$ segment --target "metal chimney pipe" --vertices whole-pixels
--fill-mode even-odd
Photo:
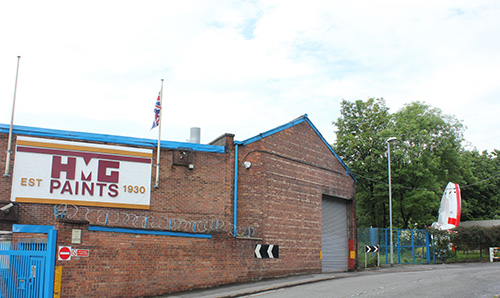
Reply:
[[[200,139],[201,129],[198,127],[194,127],[190,128],[190,143],[193,143],[200,144]]]

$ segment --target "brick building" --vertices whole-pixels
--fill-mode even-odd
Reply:
[[[6,206],[5,211],[0,211],[0,240],[16,243],[47,242],[47,259],[38,266],[47,272],[36,291],[52,291],[61,297],[141,297],[280,276],[354,269],[356,264],[355,178],[305,114],[288,123],[243,141],[234,141],[234,135],[225,134],[207,145],[192,143],[161,141],[159,175],[156,181],[156,141],[152,140],[16,126],[13,132],[13,153],[8,164],[5,155],[0,156],[0,166],[7,173],[0,179],[0,207]],[[14,273],[14,244],[0,248],[0,263],[4,278],[0,282],[0,291],[29,291],[19,280],[20,273]],[[7,148],[9,127],[3,124],[0,128],[0,147]]]

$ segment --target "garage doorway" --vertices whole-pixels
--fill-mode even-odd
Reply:
[[[322,272],[339,272],[348,270],[348,228],[347,205],[347,200],[325,195],[323,195],[322,200]]]

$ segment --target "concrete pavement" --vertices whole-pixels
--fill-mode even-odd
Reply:
[[[315,274],[301,275],[278,278],[268,279],[260,281],[237,284],[227,285],[206,289],[175,293],[169,295],[159,296],[155,298],[164,298],[168,297],[175,298],[190,298],[199,297],[214,298],[237,297],[250,295],[262,292],[268,291],[305,284],[358,275],[363,274],[416,271],[424,270],[428,270],[435,266],[441,265],[396,265],[392,267],[385,265],[381,267],[369,268],[353,272],[342,272]]]
[[[328,280],[336,278],[335,274],[311,274],[309,275],[302,275],[279,278],[268,279],[259,281],[239,284],[226,285],[212,288],[171,294],[172,295],[159,296],[156,298],[164,298],[168,297],[175,298],[187,298],[202,297],[211,298],[234,297],[238,297],[257,293],[267,291],[288,287],[304,284]]]

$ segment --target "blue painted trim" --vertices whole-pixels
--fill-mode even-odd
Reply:
[[[398,239],[397,244],[396,242],[398,253],[398,264],[401,264],[401,250],[399,246],[400,246],[399,242],[400,236],[399,231],[400,233],[399,229],[396,229],[397,234],[397,238],[395,239]]]
[[[426,236],[426,245],[427,249],[426,250],[426,255],[427,263],[431,264],[430,263],[430,241],[429,234],[426,230],[425,232]]]
[[[346,171],[346,175],[350,175],[354,180],[356,183],[357,181],[357,180],[355,176],[349,168],[342,160],[333,149],[331,146],[326,140],[319,131],[314,125],[307,117],[306,120],[320,138],[323,142],[334,155],[344,168]]]
[[[223,146],[200,144],[182,142],[168,141],[162,141],[161,140],[160,145],[162,149],[170,149],[189,150],[205,152],[217,153],[221,153],[224,154],[225,152],[225,147]],[[157,144],[157,141],[155,141],[155,144]]]
[[[109,143],[147,147],[151,147],[156,148],[158,141],[152,139],[129,137],[112,135],[91,133],[69,131],[23,126],[15,125],[13,128],[13,134],[23,135],[27,136],[46,137],[73,140],[97,142],[105,142]],[[171,141],[161,141],[160,145],[162,149],[178,149],[218,153],[225,153],[225,147],[223,146],[210,145]],[[0,124],[0,133],[8,133],[9,131],[10,125]]]
[[[54,278],[55,258],[57,242],[57,231],[54,226],[46,225],[33,225],[13,224],[12,229],[12,233],[41,233],[48,234],[47,241],[47,249],[45,255],[46,259],[45,274],[43,290],[43,297],[52,297],[54,289]]]
[[[304,115],[290,122],[267,131],[259,134],[259,135],[253,137],[248,139],[241,142],[242,145],[247,145],[254,142],[262,139],[269,136],[284,130],[306,121],[307,117],[307,114]]]
[[[55,226],[45,225],[29,225],[17,224],[13,224],[12,228],[12,232],[15,233],[41,233],[48,234],[51,230],[55,230]]]
[[[167,231],[147,230],[136,229],[124,228],[117,228],[97,226],[89,226],[89,231],[111,232],[120,233],[141,234],[152,235],[173,236],[182,237],[199,238],[203,238],[208,239],[212,238],[212,235],[204,234],[197,234],[178,232]]]
[[[234,143],[236,144],[238,143],[243,145],[247,145],[284,130],[299,124],[303,122],[307,122],[310,126],[320,138],[322,141],[342,165],[346,171],[346,175],[350,175],[356,183],[357,181],[355,176],[345,163],[341,159],[331,146],[322,135],[319,131],[310,120],[306,113],[304,115],[290,122],[267,131],[262,133],[258,135],[240,142],[235,141]]]
[[[236,238],[237,234],[237,211],[238,191],[238,153],[239,155],[238,150],[239,144],[235,142],[235,152],[234,177],[234,216],[233,214],[234,218],[233,220],[234,224],[234,235]]]
[[[57,230],[53,229],[48,232],[47,253],[48,251],[46,262],[48,263],[45,267],[45,273],[46,279],[45,277],[44,297],[53,297],[54,289],[54,285],[55,265],[56,257],[55,257],[57,249]]]

